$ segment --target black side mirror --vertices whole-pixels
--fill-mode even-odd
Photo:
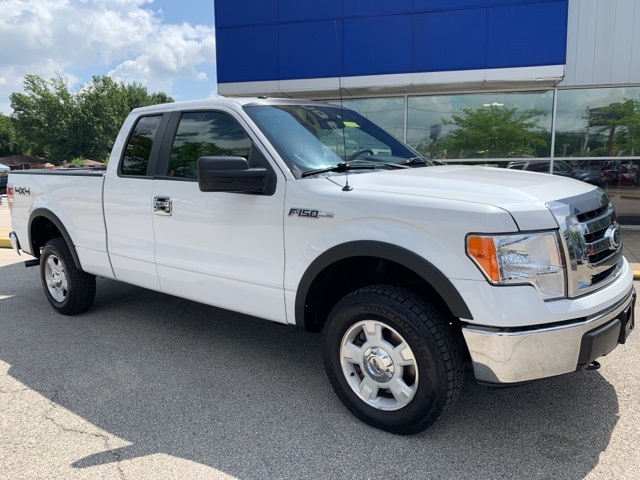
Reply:
[[[266,168],[249,168],[247,160],[241,157],[219,156],[212,156],[210,157],[200,157],[197,162],[199,189],[204,192],[247,192],[260,193],[265,191],[268,178],[268,173]]]

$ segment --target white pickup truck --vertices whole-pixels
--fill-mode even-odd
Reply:
[[[595,360],[625,342],[634,325],[633,273],[623,256],[618,219],[606,193],[594,186],[563,177],[504,169],[434,164],[357,113],[334,105],[295,100],[218,98],[212,100],[161,105],[133,110],[116,139],[106,171],[74,170],[11,172],[7,187],[14,231],[9,234],[15,250],[36,257],[26,264],[39,264],[44,291],[50,304],[62,314],[76,314],[91,308],[95,293],[97,275],[324,334],[324,361],[330,382],[342,402],[356,416],[375,427],[404,435],[422,431],[443,415],[460,395],[464,361],[471,361],[477,382],[490,385],[510,385],[597,367]]]

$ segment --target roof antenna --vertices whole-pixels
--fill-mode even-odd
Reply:
[[[344,122],[343,94],[342,89],[342,77],[340,57],[339,38],[338,34],[337,21],[334,20],[334,27],[336,46],[337,71],[338,77],[339,91],[340,107],[342,119],[342,128],[343,150],[345,157],[344,161],[345,169],[345,178],[346,182],[341,191],[352,191],[353,189],[349,184],[349,173],[346,144],[345,132],[346,126]]]

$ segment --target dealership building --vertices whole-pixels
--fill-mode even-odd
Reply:
[[[340,102],[373,120],[426,156],[454,163],[470,162],[502,167],[544,171],[573,176],[586,171],[601,178],[625,224],[640,224],[640,26],[640,0],[215,0],[218,94],[233,96],[299,97]]]

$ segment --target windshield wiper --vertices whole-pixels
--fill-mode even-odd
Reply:
[[[364,163],[375,166],[379,166],[381,165],[390,167],[395,168],[405,169],[411,167],[409,166],[414,164],[408,164],[405,162],[388,162],[371,158],[368,159],[355,159],[348,162],[350,164],[356,162],[360,163]]]
[[[301,176],[303,178],[323,173],[332,172],[346,172],[347,170],[366,169],[374,169],[377,167],[373,164],[369,164],[363,165],[359,164],[353,165],[354,161],[346,163],[342,162],[335,165],[318,169],[307,171],[302,173]]]
[[[409,166],[422,165],[427,165],[428,163],[426,160],[420,157],[412,157],[403,162],[401,162],[397,165]]]
[[[380,166],[384,166],[392,168],[403,169],[407,169],[419,165],[428,165],[427,161],[419,157],[414,157],[402,162],[389,162],[373,159],[355,159],[345,162],[339,163],[333,166],[309,171],[302,173],[301,177],[306,177],[329,172],[345,172],[346,170],[363,169],[374,169]]]
[[[358,169],[374,169],[380,166],[384,166],[393,168],[404,169],[411,168],[412,165],[417,164],[422,164],[422,162],[409,163],[403,162],[396,163],[370,159],[354,159],[354,160],[339,163],[333,166],[309,171],[302,173],[301,177],[305,177],[328,172],[343,172],[347,170]]]

